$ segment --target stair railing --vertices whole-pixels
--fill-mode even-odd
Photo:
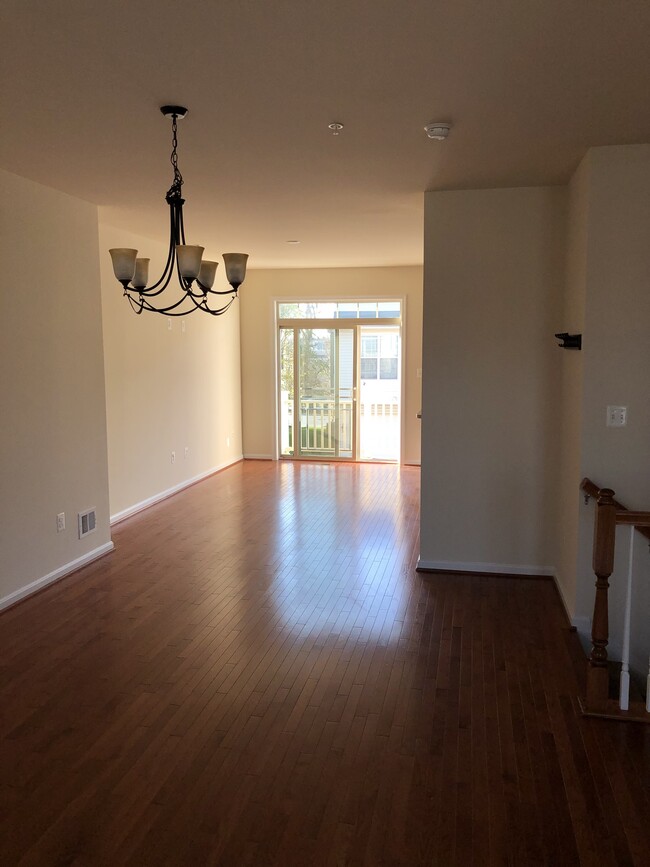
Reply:
[[[592,648],[588,663],[586,697],[581,703],[584,714],[611,718],[650,722],[650,668],[648,674],[646,703],[629,700],[629,685],[630,630],[633,558],[633,538],[635,530],[650,540],[650,512],[630,511],[614,498],[614,491],[608,488],[599,488],[586,477],[580,484],[586,498],[596,498],[593,551],[593,569],[596,576],[596,591],[592,624]],[[630,550],[626,598],[619,698],[618,702],[609,698],[608,644],[609,636],[608,613],[608,597],[609,581],[614,565],[616,525],[630,525]]]

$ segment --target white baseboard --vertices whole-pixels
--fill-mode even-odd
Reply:
[[[558,575],[557,570],[554,570],[553,575],[554,582],[563,607],[568,621],[574,627],[580,631],[576,622],[576,618],[573,617],[566,600]],[[589,621],[589,629],[592,627]]]
[[[431,571],[470,572],[476,572],[494,574],[532,576],[554,576],[555,571],[552,567],[542,566],[502,564],[478,562],[465,562],[424,560],[419,557],[416,569],[423,572]]]
[[[186,488],[191,486],[241,461],[244,458],[241,455],[235,458],[184,481],[170,488],[160,492],[148,498],[110,516],[110,522],[111,526],[120,522],[144,510],[157,503],[170,497]]]
[[[31,595],[41,589],[105,555],[113,550],[115,544],[111,541],[64,565],[50,573],[28,584],[8,595],[0,599],[0,611]]]

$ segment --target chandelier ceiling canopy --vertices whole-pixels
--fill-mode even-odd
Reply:
[[[114,248],[110,250],[115,277],[122,284],[125,296],[136,313],[141,314],[144,310],[171,316],[185,316],[197,310],[216,316],[225,313],[236,299],[240,284],[244,283],[248,253],[224,253],[223,258],[230,289],[221,291],[213,289],[218,262],[202,259],[204,247],[186,244],[183,211],[184,200],[182,196],[183,179],[178,166],[177,145],[177,122],[187,114],[187,107],[167,105],[161,107],[161,113],[172,120],[172,150],[170,159],[174,172],[172,184],[166,195],[170,218],[169,246],[166,265],[160,278],[153,285],[148,286],[149,259],[138,257],[138,251],[130,248]],[[181,297],[168,303],[159,297],[169,285],[175,271],[181,291]],[[159,298],[159,302],[153,302],[153,298]]]

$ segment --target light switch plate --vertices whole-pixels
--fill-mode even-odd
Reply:
[[[607,406],[607,412],[606,425],[610,427],[621,427],[626,425],[627,421],[627,407],[621,406]]]

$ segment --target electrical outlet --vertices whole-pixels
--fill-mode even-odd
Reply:
[[[181,332],[185,334],[186,328],[185,320],[183,318],[181,321]]]
[[[189,454],[190,449],[189,448],[187,445],[184,450],[184,458],[187,459]]]
[[[175,462],[176,454],[175,456],[175,451],[171,451],[171,464],[174,464]]]
[[[168,317],[167,320],[167,328],[170,332],[172,329],[172,319]]]
[[[63,512],[57,514],[57,532],[61,532],[64,531],[66,526],[65,521],[65,513]]]

